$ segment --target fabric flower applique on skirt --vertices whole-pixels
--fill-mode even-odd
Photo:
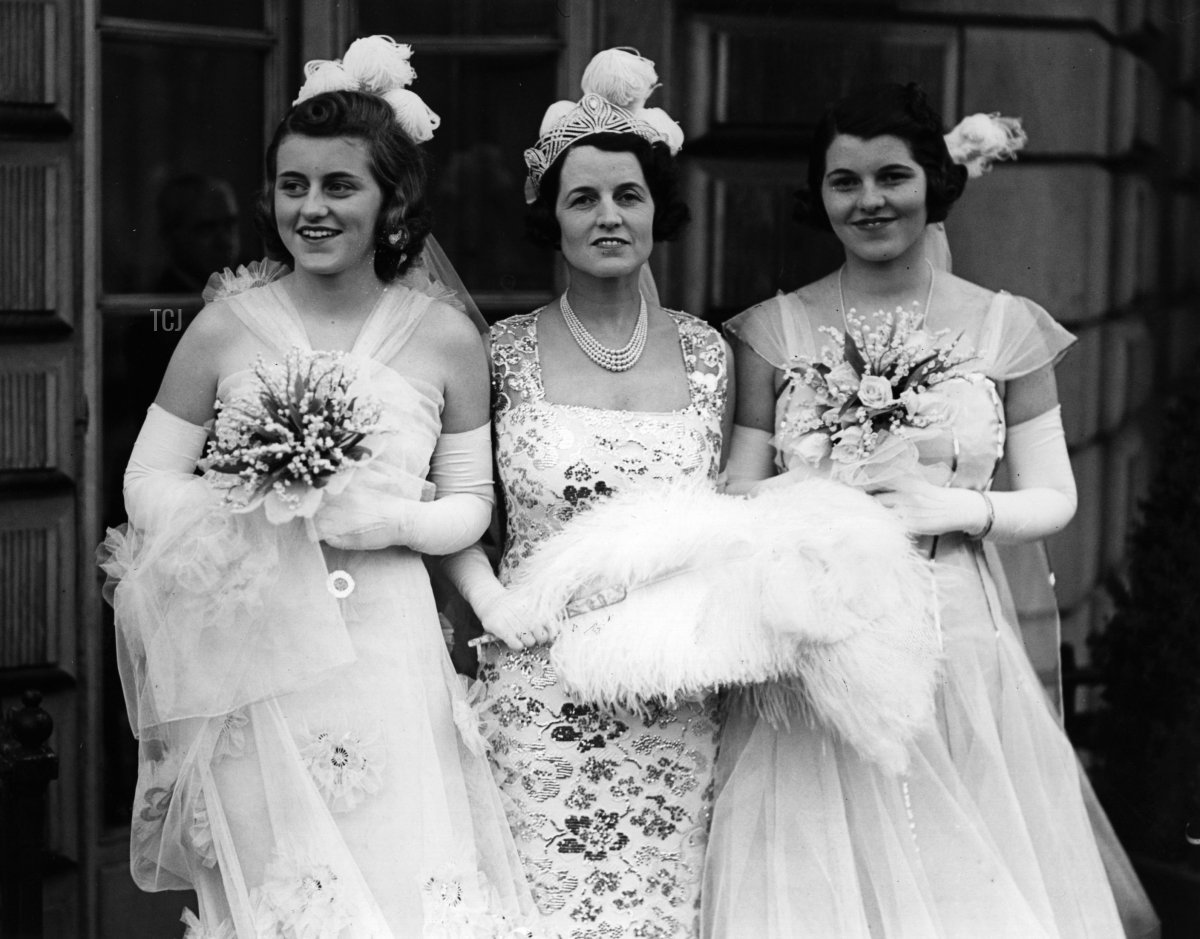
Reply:
[[[322,731],[299,743],[301,755],[310,774],[319,791],[334,812],[347,812],[381,789],[383,771],[386,761],[386,752],[378,733],[344,732],[339,735],[329,731]]]

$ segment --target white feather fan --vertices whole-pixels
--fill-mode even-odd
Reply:
[[[579,516],[523,563],[510,586],[532,619],[561,622],[550,658],[566,687],[584,702],[635,707],[652,698],[676,700],[726,686],[749,686],[763,716],[778,722],[797,708],[836,731],[865,757],[896,773],[907,767],[907,742],[932,723],[940,651],[931,571],[899,524],[875,500],[857,490],[818,478],[770,488],[750,500],[691,486],[652,488],[607,499]]]

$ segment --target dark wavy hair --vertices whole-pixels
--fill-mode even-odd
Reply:
[[[265,183],[255,204],[254,221],[270,258],[295,265],[278,232],[274,203],[278,148],[289,135],[323,138],[346,137],[365,141],[371,173],[383,192],[383,203],[376,223],[374,267],[377,277],[388,283],[406,271],[421,251],[431,228],[432,214],[426,198],[427,172],[425,155],[398,124],[391,106],[379,96],[359,91],[335,91],[318,94],[292,107],[277,128],[265,154]],[[402,245],[391,246],[385,236],[402,224],[408,229],[408,241]]]
[[[967,177],[966,167],[953,163],[945,143],[941,117],[929,104],[924,93],[915,83],[905,85],[885,84],[862,88],[837,101],[827,109],[816,127],[810,147],[807,177],[808,191],[797,193],[797,218],[823,230],[832,230],[821,196],[828,148],[840,133],[867,140],[889,134],[906,141],[915,161],[924,170],[927,182],[926,208],[929,223],[945,221],[952,204],[963,194]]]
[[[561,232],[555,213],[565,155],[577,146],[592,146],[607,152],[630,152],[636,157],[642,169],[654,205],[653,238],[655,242],[670,241],[679,234],[690,219],[690,211],[679,195],[679,175],[676,161],[666,144],[660,141],[651,142],[634,133],[601,133],[582,138],[563,151],[542,177],[537,198],[528,208],[527,227],[530,238],[538,244],[557,249],[561,246]]]

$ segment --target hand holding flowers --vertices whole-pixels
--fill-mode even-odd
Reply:
[[[974,489],[938,486],[918,477],[910,477],[892,482],[890,490],[875,492],[875,498],[892,512],[908,532],[915,535],[940,535],[949,532],[978,533],[987,525],[987,504]]]
[[[313,528],[318,539],[334,547],[350,550],[373,550],[407,543],[406,535],[415,506],[422,501],[430,501],[435,497],[434,485],[418,477],[401,475],[392,467],[386,472],[375,472],[372,465],[356,472],[353,485],[328,494],[312,518]]]
[[[816,357],[799,356],[787,370],[789,382],[784,392],[784,411],[775,440],[781,452],[813,468],[826,464],[831,478],[872,492],[883,489],[912,474],[920,463],[916,442],[931,435],[950,417],[949,400],[935,389],[943,382],[965,374],[961,366],[972,358],[947,331],[930,332],[921,327],[922,316],[915,310],[898,309],[863,318],[849,310],[846,332],[827,326],[821,329],[834,341]]]
[[[354,377],[345,365],[343,353],[307,352],[294,347],[281,364],[268,366],[260,356],[254,365],[254,385],[225,402],[219,402],[213,437],[200,466],[224,492],[226,502],[237,512],[250,512],[262,504],[268,521],[281,525],[295,518],[311,518],[327,493],[341,492],[354,469],[373,455],[364,442],[368,435],[382,433],[380,404],[373,398],[353,393]]]

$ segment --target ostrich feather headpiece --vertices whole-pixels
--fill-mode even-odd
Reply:
[[[392,108],[398,123],[416,143],[429,141],[440,124],[440,118],[408,86],[416,79],[416,73],[409,62],[413,52],[411,46],[397,42],[388,36],[376,35],[354,40],[341,60],[310,60],[304,67],[306,80],[292,106],[318,94],[333,91],[361,91],[381,96]]]
[[[944,137],[953,162],[966,167],[969,177],[976,178],[990,171],[993,162],[1016,158],[1016,153],[1026,145],[1027,137],[1019,118],[1003,116],[997,112],[971,114],[961,121]]]
[[[586,137],[602,133],[635,134],[650,142],[664,142],[674,155],[682,146],[684,135],[678,124],[661,109],[644,107],[646,101],[659,84],[653,62],[626,48],[613,48],[597,53],[586,68],[581,81],[583,97],[577,102],[563,100],[550,105],[543,118],[537,143],[523,153],[528,172],[525,190],[526,202],[531,204],[537,197],[542,176],[571,145]]]

